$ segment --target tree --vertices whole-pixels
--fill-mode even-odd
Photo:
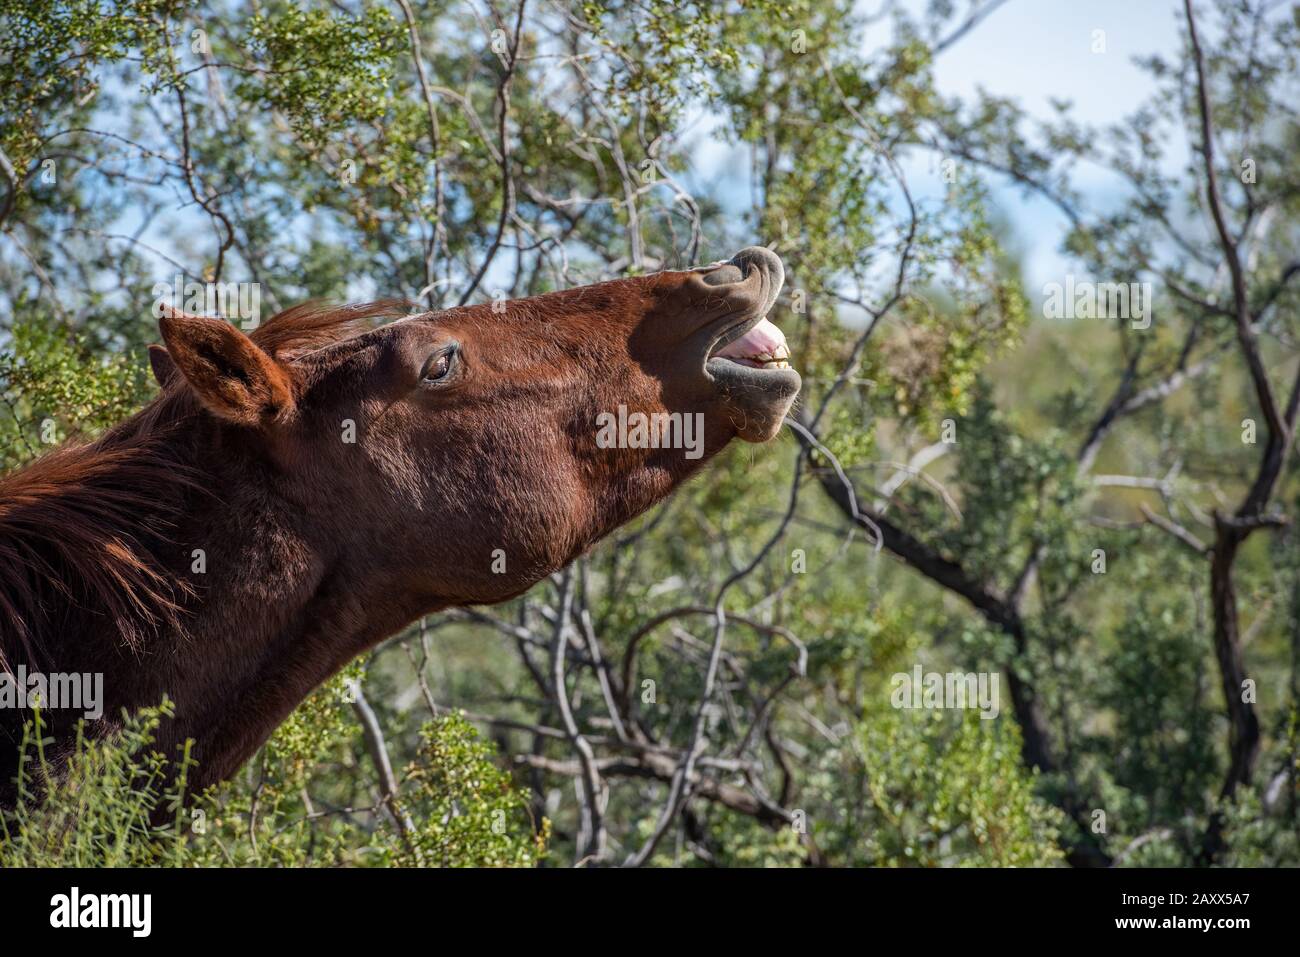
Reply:
[[[1300,595],[1295,586],[1296,273],[1295,24],[1265,2],[1186,3],[1182,57],[1146,61],[1157,95],[1110,131],[1087,130],[1062,111],[1040,121],[1006,98],[945,98],[934,81],[937,59],[1011,13],[997,0],[884,9],[892,39],[864,50],[865,18],[846,0],[708,4],[613,0],[579,4],[162,0],[0,2],[0,231],[2,468],[18,467],[54,442],[99,430],[147,397],[143,346],[156,337],[149,306],[188,289],[233,294],[246,322],[305,297],[405,295],[433,309],[707,261],[760,239],[783,255],[789,281],[772,317],[787,330],[807,390],[788,439],[761,451],[734,449],[709,476],[507,608],[452,610],[396,636],[309,702],[212,805],[217,841],[189,833],[173,852],[212,862],[537,863],[541,844],[520,832],[518,797],[449,706],[488,731],[528,792],[531,832],[558,858],[597,863],[1201,863],[1228,858],[1294,862]],[[1047,318],[1049,291],[1028,290],[989,188],[1001,180],[1048,198],[1071,224],[1066,246],[1098,310],[1065,323]],[[992,721],[894,709],[890,676],[924,670],[1001,676],[1011,707]],[[1083,162],[1107,167],[1130,192],[1119,211],[1091,209],[1074,178]],[[728,159],[718,183],[703,181],[690,131],[706,116]],[[1180,135],[1195,149],[1188,169],[1171,172],[1164,147]]]

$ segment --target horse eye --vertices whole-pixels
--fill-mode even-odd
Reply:
[[[427,382],[436,381],[445,377],[451,369],[453,351],[445,351],[436,356],[432,357],[426,365],[421,378]]]

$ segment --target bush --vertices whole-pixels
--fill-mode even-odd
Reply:
[[[19,802],[0,815],[0,867],[283,866],[532,866],[544,859],[551,826],[544,818],[534,827],[528,816],[528,792],[515,787],[508,773],[495,766],[496,748],[479,740],[477,731],[459,713],[435,718],[421,728],[422,748],[404,773],[398,811],[413,823],[413,831],[403,836],[385,805],[318,807],[312,789],[328,791],[336,770],[320,757],[345,745],[355,729],[337,717],[340,709],[327,704],[332,688],[327,685],[300,708],[240,776],[202,794],[187,793],[187,779],[196,765],[187,747],[172,760],[153,748],[159,723],[173,714],[169,701],[126,719],[120,733],[94,740],[79,730],[65,770],[52,776],[49,757],[54,742],[45,736],[39,713],[28,725],[23,744]]]

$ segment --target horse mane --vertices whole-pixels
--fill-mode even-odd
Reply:
[[[290,361],[306,353],[358,335],[375,326],[377,320],[391,320],[409,314],[416,305],[408,300],[392,298],[372,302],[339,306],[320,300],[311,300],[282,311],[249,333],[249,337],[268,354],[282,361]]]
[[[88,443],[68,443],[0,479],[0,672],[11,671],[21,661],[38,670],[52,643],[90,629],[138,653],[150,636],[167,629],[182,633],[182,607],[194,590],[187,581],[177,578],[159,558],[159,549],[181,517],[187,490],[205,491],[202,475],[183,459],[182,427],[202,410],[184,383],[170,386],[135,415]],[[364,332],[381,321],[408,313],[411,305],[399,299],[339,307],[314,300],[282,311],[248,334],[269,355],[285,362]]]

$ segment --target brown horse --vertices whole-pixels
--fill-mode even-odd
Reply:
[[[103,717],[92,730],[110,732],[122,713],[171,697],[176,707],[158,742],[167,754],[185,738],[194,738],[198,787],[231,775],[310,691],[360,653],[423,615],[452,606],[499,602],[518,595],[666,496],[735,437],[758,443],[773,438],[801,385],[778,329],[765,319],[783,283],[783,264],[770,250],[750,247],[725,263],[598,284],[516,301],[396,318],[406,307],[392,303],[334,309],[303,305],[279,314],[247,336],[225,321],[168,312],[159,322],[166,347],[151,347],[151,363],[163,391],[150,405],[91,444],[57,450],[0,482],[0,670],[103,675]],[[0,709],[0,788],[12,780],[23,711]],[[674,443],[628,435],[639,416],[678,427],[649,431]],[[82,715],[47,710],[57,739]]]

